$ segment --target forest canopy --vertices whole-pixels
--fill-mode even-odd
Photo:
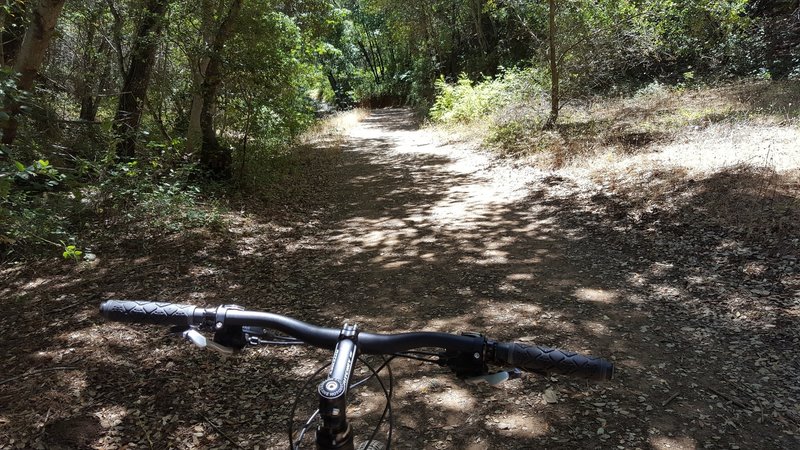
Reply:
[[[0,245],[6,253],[25,246],[52,245],[75,252],[78,237],[94,224],[110,225],[159,217],[159,211],[176,207],[188,215],[180,226],[212,219],[187,213],[184,207],[209,194],[208,185],[224,191],[258,191],[274,170],[282,170],[284,151],[319,117],[336,109],[409,105],[436,119],[473,114],[498,103],[497,95],[542,95],[550,107],[543,127],[556,125],[563,100],[626,94],[652,83],[711,83],[743,77],[800,79],[800,11],[797,0],[484,0],[414,2],[389,0],[276,1],[272,0],[4,0],[0,13],[3,43],[0,47],[3,139],[0,149]],[[457,96],[458,86],[471,86],[474,81],[488,82],[480,97]],[[490,89],[498,81],[515,84],[515,89]]]

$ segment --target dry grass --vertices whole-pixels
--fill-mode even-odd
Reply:
[[[668,212],[674,221],[700,214],[716,225],[736,228],[747,233],[783,243],[800,233],[800,81],[738,83],[714,88],[677,89],[654,84],[629,98],[600,99],[592,102],[564,106],[558,128],[546,131],[541,130],[542,104],[514,105],[489,120],[446,130],[469,140],[480,140],[501,153],[522,159],[534,166],[593,181],[600,189],[624,206],[629,215],[644,216],[655,210]]]
[[[368,110],[361,108],[352,109],[352,110],[337,112],[319,121],[302,135],[300,139],[301,144],[306,144],[327,145],[339,148],[348,132],[369,114]]]
[[[541,125],[544,114],[542,104],[514,105],[505,109],[490,120],[461,127],[467,137],[482,136],[488,145],[502,153],[528,159],[534,165],[554,169],[566,167],[590,167],[637,158],[703,170],[753,163],[773,165],[779,172],[800,167],[800,88],[798,81],[740,83],[716,88],[676,89],[655,84],[628,98],[601,99],[580,104],[569,104],[563,108],[558,128],[543,132]]]
[[[787,244],[798,245],[790,239],[799,234],[800,214],[800,84],[794,82],[766,83],[762,82],[675,93],[667,91],[620,101],[610,101],[594,106],[593,116],[615,125],[601,131],[593,149],[570,159],[563,169],[576,175],[589,176],[628,204],[632,214],[644,214],[654,208],[671,211],[675,220],[699,214],[720,227],[733,227],[749,235]],[[630,142],[629,136],[643,136],[640,142]]]

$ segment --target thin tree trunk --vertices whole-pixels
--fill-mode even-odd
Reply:
[[[102,45],[95,51],[95,38],[97,31],[97,20],[101,12],[99,8],[95,8],[90,14],[83,25],[87,28],[82,57],[82,69],[77,81],[76,92],[80,100],[81,106],[78,119],[91,122],[95,121],[97,108],[95,97],[95,91],[98,67],[98,53],[101,52],[104,46]]]
[[[5,9],[0,9],[0,65],[5,66],[5,55],[3,43],[4,41],[3,36],[5,29],[6,17],[7,15]]]
[[[481,51],[485,53],[488,51],[488,43],[484,34],[482,25],[483,7],[481,0],[472,0],[470,4],[470,11]]]
[[[373,76],[375,82],[378,83],[379,79],[377,71],[375,66],[370,56],[370,53],[365,46],[363,42],[357,38],[356,43],[359,49]]]
[[[131,52],[130,64],[126,73],[114,123],[114,132],[118,140],[117,149],[117,158],[130,160],[135,158],[136,134],[139,128],[143,105],[155,59],[158,42],[169,0],[148,0],[144,7],[144,16],[138,28]]]
[[[550,128],[554,127],[557,121],[559,112],[559,75],[558,58],[556,54],[556,46],[555,42],[557,33],[555,17],[556,11],[556,0],[549,0],[549,61],[551,76],[551,109],[550,114],[545,124],[545,128]]]
[[[376,69],[382,82],[385,72],[385,64],[382,55],[380,46],[378,41],[372,33],[368,36],[368,41],[375,63]]]
[[[186,152],[189,154],[195,153],[202,146],[202,139],[201,118],[203,107],[203,102],[202,87],[209,61],[208,57],[202,55],[193,66],[192,71],[193,89],[191,106],[189,116],[189,122],[187,132]]]
[[[14,65],[14,72],[20,74],[17,83],[17,88],[22,91],[30,91],[33,85],[55,29],[56,24],[65,0],[40,0],[33,8],[31,20],[25,35]],[[6,108],[10,118],[3,133],[2,143],[8,145],[12,143],[16,137],[18,124],[16,117],[21,111],[21,104],[17,101],[12,101]]]
[[[192,154],[196,152],[201,148],[202,140],[201,118],[203,107],[203,102],[202,87],[205,77],[209,61],[208,53],[213,45],[214,33],[214,22],[213,17],[214,13],[211,0],[203,0],[201,7],[201,16],[203,39],[203,49],[193,60],[191,69],[192,79],[192,98],[187,131],[186,154]]]
[[[200,157],[200,162],[207,174],[216,179],[225,179],[230,178],[232,156],[229,150],[221,147],[218,141],[214,124],[214,114],[218,90],[222,80],[222,53],[226,42],[232,32],[234,24],[241,8],[241,0],[232,0],[227,14],[220,24],[210,54],[210,58],[202,86],[203,103],[201,114],[202,147]]]
[[[123,49],[122,46],[122,30],[124,23],[122,16],[114,4],[112,0],[107,0],[106,2],[114,20],[112,28],[113,47],[116,55],[118,72],[120,79],[124,81],[126,73],[126,67]]]

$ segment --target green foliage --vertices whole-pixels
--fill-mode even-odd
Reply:
[[[430,111],[430,117],[434,122],[447,123],[466,123],[487,117],[516,101],[520,101],[540,92],[541,88],[537,70],[509,70],[494,78],[485,78],[479,82],[475,83],[468,78],[466,74],[461,74],[457,82],[453,84],[447,83],[442,76],[436,81],[435,86],[437,94],[433,105]]]
[[[240,186],[252,187],[264,182],[253,175],[263,172],[262,168],[272,163],[277,155],[293,142],[314,120],[314,103],[306,94],[310,87],[320,83],[319,67],[315,63],[312,48],[305,35],[292,18],[281,12],[254,10],[242,12],[245,17],[241,26],[249,32],[237,34],[231,45],[231,51],[228,57],[230,70],[226,94],[219,101],[224,108],[242,113],[226,117],[222,125],[230,128],[231,132],[224,133],[239,139],[228,139],[228,145],[233,148],[233,159],[234,179]]]
[[[512,120],[502,123],[498,123],[491,127],[487,136],[486,141],[496,146],[504,149],[508,149],[516,147],[520,140],[531,127],[526,125],[522,122],[517,120]],[[533,129],[540,129],[541,126],[535,127]]]
[[[191,165],[180,164],[175,169],[170,150],[159,146],[160,154],[154,154],[144,163],[137,161],[121,163],[98,161],[74,160],[70,170],[58,168],[43,158],[28,165],[12,159],[0,164],[0,246],[7,252],[31,253],[43,245],[47,254],[54,246],[61,247],[63,258],[79,260],[82,254],[77,244],[92,241],[100,230],[102,234],[122,227],[140,236],[158,235],[203,226],[218,227],[223,223],[220,208],[203,196],[199,186],[191,182],[194,171]]]
[[[66,245],[62,254],[64,259],[71,259],[76,261],[80,261],[83,254],[83,252],[77,249],[76,245]]]
[[[175,169],[165,169],[159,158],[155,158],[145,165],[136,161],[114,164],[101,170],[97,181],[85,187],[83,195],[90,210],[108,226],[123,226],[128,229],[135,229],[144,235],[177,232],[187,229],[205,226],[218,227],[221,223],[221,213],[213,201],[209,202],[204,200],[200,186],[190,181],[196,171],[192,165],[185,165]]]
[[[68,236],[66,229],[66,212],[72,202],[61,188],[67,177],[45,160],[38,160],[29,165],[9,158],[4,163],[0,163],[0,248],[7,247],[17,243],[28,245],[53,244],[53,240],[59,240]]]

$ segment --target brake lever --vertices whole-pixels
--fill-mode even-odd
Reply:
[[[182,337],[198,347],[211,349],[226,355],[231,355],[235,352],[233,348],[227,347],[208,339],[202,334],[195,329],[190,327],[181,333]]]
[[[466,383],[472,385],[487,384],[491,386],[495,386],[507,380],[520,378],[522,374],[521,370],[515,367],[514,369],[467,378],[465,380]]]

